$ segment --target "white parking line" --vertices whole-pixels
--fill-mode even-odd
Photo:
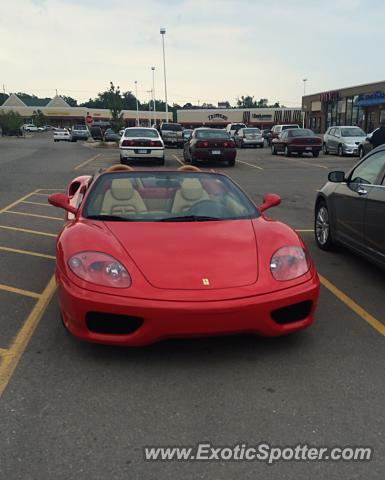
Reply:
[[[262,167],[248,163],[240,160],[236,160],[237,163],[241,163],[260,170],[265,170]]]
[[[186,165],[174,154],[171,155],[182,165]]]

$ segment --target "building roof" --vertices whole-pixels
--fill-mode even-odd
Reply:
[[[69,104],[61,97],[57,95],[55,97],[48,102],[49,103],[45,105],[46,107],[61,108],[71,108]]]
[[[23,107],[27,106],[17,95],[12,93],[5,101],[2,106],[5,107]]]

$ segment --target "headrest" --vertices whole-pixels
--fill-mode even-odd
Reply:
[[[115,164],[105,169],[105,172],[124,171],[123,170],[129,171],[133,171],[133,168],[127,165],[123,164]]]
[[[133,186],[131,182],[128,178],[122,178],[118,179],[113,179],[111,183],[111,193],[114,198],[118,200],[128,200],[133,196],[134,192]]]
[[[189,179],[189,178],[183,180],[181,187],[181,193],[183,197],[187,200],[199,200],[202,196],[204,191],[201,183],[198,179],[194,178]]]

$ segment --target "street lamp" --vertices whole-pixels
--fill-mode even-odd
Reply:
[[[155,79],[154,81],[155,75],[155,66],[151,67],[152,73],[152,85],[153,105],[153,110],[154,122],[153,122],[156,126],[156,111],[155,94]]]
[[[138,100],[137,85],[137,81],[135,79],[135,87],[136,105],[136,125],[139,126],[139,107]]]
[[[166,72],[165,52],[164,39],[166,33],[166,29],[163,27],[160,28],[160,33],[162,37],[163,55],[163,60],[164,76],[165,96],[165,100],[166,108],[165,106],[166,114],[166,123],[168,120],[168,108],[167,91]]]
[[[302,79],[304,87],[303,94],[304,98],[306,95],[306,83],[308,79],[306,78],[304,78]],[[303,120],[302,125],[304,129],[305,127],[305,111],[304,111],[303,112]],[[304,108],[304,104],[302,105],[303,109],[304,110],[305,106]]]
[[[148,108],[149,112],[148,121],[148,126],[151,127],[151,104],[152,94],[152,90],[153,89],[145,91],[149,94]]]

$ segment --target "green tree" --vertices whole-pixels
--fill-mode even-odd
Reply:
[[[110,110],[112,118],[111,124],[113,129],[117,132],[123,125],[123,116],[122,112],[123,106],[123,101],[119,86],[115,86],[111,80],[109,90],[103,94],[108,108]]]
[[[4,135],[20,135],[22,126],[24,122],[23,118],[21,117],[19,113],[12,111],[5,113],[4,111],[0,111],[0,126]]]
[[[62,96],[63,100],[67,103],[72,107],[78,107],[77,100],[69,96]]]
[[[256,103],[256,107],[259,108],[264,108],[268,107],[268,99],[262,98]]]
[[[46,117],[40,109],[33,111],[32,117],[31,117],[34,124],[35,125],[38,127],[43,126],[47,124],[47,120]]]
[[[254,108],[258,105],[257,104],[254,100],[254,97],[252,96],[246,95],[248,96],[241,96],[241,97],[237,99],[237,107],[240,108]]]
[[[0,93],[0,106],[7,100],[8,96],[8,95],[4,93]]]

